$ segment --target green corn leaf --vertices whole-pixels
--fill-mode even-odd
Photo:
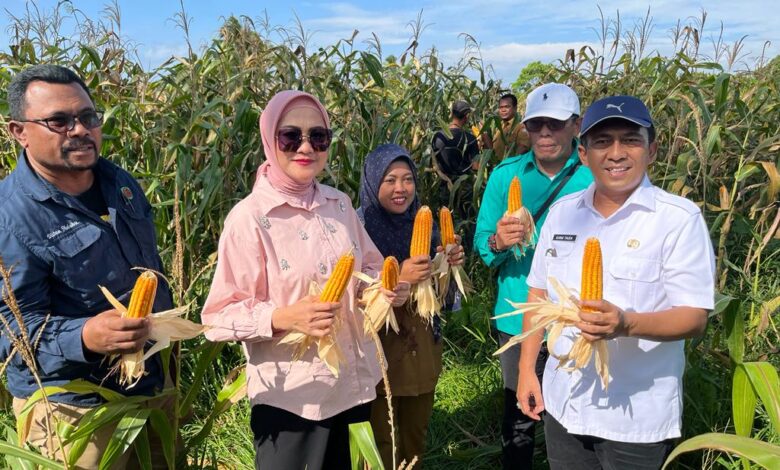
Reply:
[[[682,453],[706,449],[710,449],[737,455],[745,458],[767,469],[780,469],[780,446],[767,443],[747,437],[717,433],[706,433],[687,440],[678,445],[668,457],[662,468],[664,469]]]
[[[756,400],[756,395],[751,384],[744,367],[742,364],[738,364],[734,371],[732,393],[732,411],[736,433],[741,436],[750,437],[752,430],[754,419]]]
[[[358,423],[349,424],[350,448],[352,453],[351,456],[354,470],[356,467],[355,454],[355,450],[359,453],[360,457],[366,461],[371,469],[378,470],[384,470],[383,463],[377,447],[372,429],[369,422],[362,422]]]
[[[771,423],[776,432],[780,431],[780,380],[778,377],[778,373],[774,366],[768,362],[749,362],[743,364],[746,374],[749,378],[754,390],[764,407]]]
[[[144,427],[148,418],[150,413],[150,409],[141,409],[128,412],[119,422],[106,448],[99,465],[99,470],[107,470],[128,450]]]
[[[0,441],[0,454],[1,454],[15,458],[21,461],[28,462],[46,469],[61,470],[65,468],[63,464],[49,459],[33,451],[19,447],[9,442]],[[26,468],[23,464],[20,468]]]

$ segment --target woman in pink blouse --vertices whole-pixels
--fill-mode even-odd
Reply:
[[[322,287],[340,256],[352,249],[356,269],[376,277],[384,259],[363,228],[347,195],[315,180],[325,167],[332,135],[326,110],[315,97],[300,91],[284,91],[274,95],[260,117],[260,127],[266,160],[259,168],[252,193],[236,205],[227,216],[219,244],[218,261],[212,286],[202,313],[202,322],[210,327],[205,336],[212,341],[242,341],[247,360],[248,395],[252,405],[251,421],[256,451],[256,467],[266,469],[337,469],[350,467],[348,424],[367,420],[381,374],[373,339],[363,334],[363,317],[357,306],[358,280],[350,283],[340,303],[322,303],[308,292],[312,280]],[[343,356],[337,378],[319,358],[315,345],[298,360],[293,360],[293,347],[277,342],[292,330],[319,338],[334,331]],[[408,298],[408,284],[402,283],[395,293],[385,292],[398,306]]]

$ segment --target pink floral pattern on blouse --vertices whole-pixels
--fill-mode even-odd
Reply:
[[[375,386],[382,377],[373,340],[363,333],[363,316],[357,308],[358,281],[353,278],[343,298],[337,340],[345,357],[337,379],[317,356],[315,345],[299,361],[292,361],[292,347],[276,343],[286,332],[272,334],[271,315],[276,308],[291,305],[307,295],[312,280],[323,286],[340,256],[351,249],[355,257],[355,268],[375,277],[381,269],[383,258],[365,231],[346,195],[328,186],[317,184],[313,201],[309,209],[280,195],[263,176],[258,180],[251,194],[235,206],[226,218],[218,249],[218,260],[212,286],[202,312],[202,322],[209,326],[205,336],[212,341],[242,341],[247,360],[248,395],[252,404],[265,404],[286,410],[307,419],[322,420],[375,398]]]

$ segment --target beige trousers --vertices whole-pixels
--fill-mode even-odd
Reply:
[[[32,416],[27,442],[48,458],[64,461],[64,456],[70,452],[72,445],[65,445],[63,453],[55,432],[60,422],[76,426],[84,415],[93,408],[59,403],[50,403],[52,411],[51,417],[47,420],[47,407],[43,401],[38,401],[30,412]],[[73,468],[77,470],[90,470],[97,469],[107,446],[115,430],[117,422],[113,422],[95,431],[91,436],[84,452]],[[167,466],[159,437],[147,423],[153,469],[165,469]],[[173,417],[175,400],[173,394],[159,398],[153,398],[144,403],[147,408],[161,408],[173,423]],[[119,470],[139,468],[137,459],[134,455],[134,449],[132,445],[116,462],[111,468]],[[26,399],[13,398],[13,405],[14,415],[18,416],[26,404]]]

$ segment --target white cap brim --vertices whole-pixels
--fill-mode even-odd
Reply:
[[[562,121],[569,119],[573,114],[571,110],[557,109],[544,109],[536,112],[525,116],[522,121],[524,123],[529,120],[540,117],[544,117],[556,119]]]

